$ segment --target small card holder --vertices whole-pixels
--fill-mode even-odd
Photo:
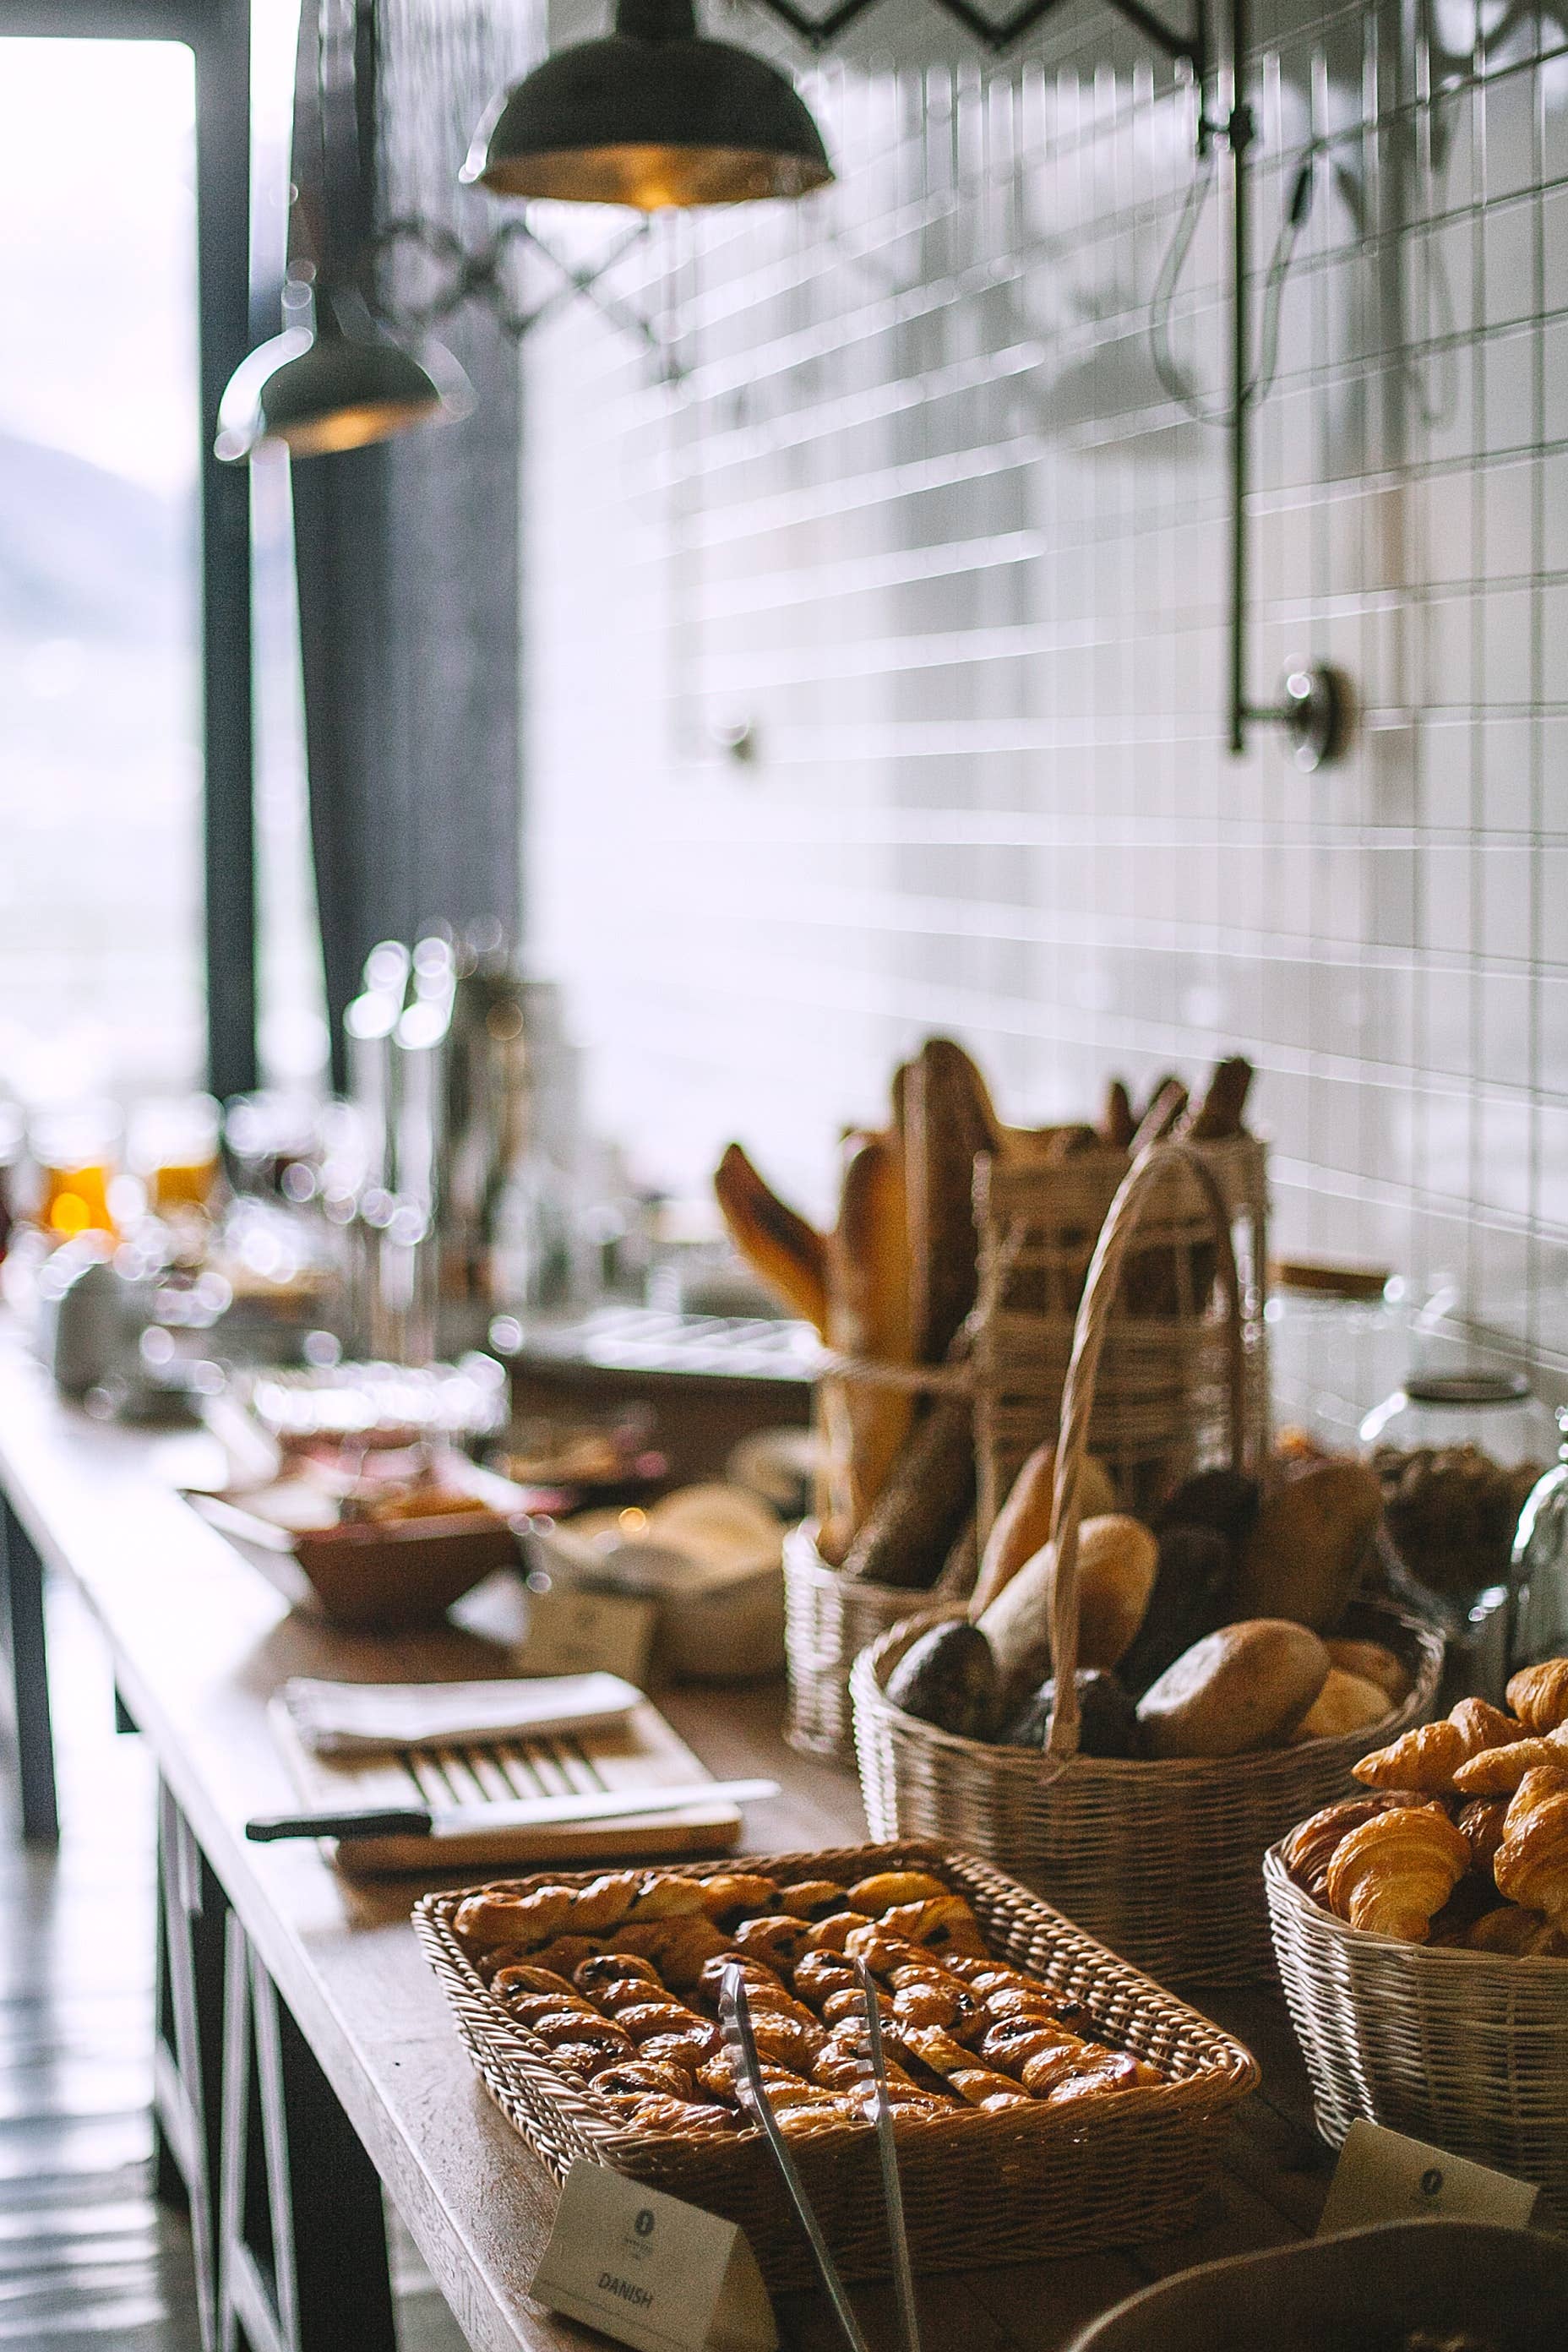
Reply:
[[[1325,2237],[1379,2223],[1426,2218],[1489,2222],[1522,2229],[1528,2225],[1539,2193],[1537,2187],[1358,2117],[1346,2133],[1317,2234]]]
[[[548,2244],[530,2291],[542,2303],[644,2352],[776,2352],[778,2339],[772,2307],[748,2241],[738,2226],[586,2159],[577,2161],[566,2178]]]

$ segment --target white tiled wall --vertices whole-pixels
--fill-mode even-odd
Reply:
[[[685,382],[659,386],[634,342],[578,305],[528,346],[525,430],[528,722],[526,887],[535,958],[568,983],[604,1122],[631,1136],[651,1171],[695,1182],[731,1132],[819,1207],[839,1122],[876,1116],[889,1061],[930,1026],[970,1041],[1016,1117],[1085,1110],[1113,1069],[1140,1083],[1238,1045],[1258,1063],[1282,1242],[1454,1276],[1493,1325],[1568,1364],[1568,39],[1544,18],[1451,4],[1268,13],[1255,263],[1262,270],[1303,145],[1322,139],[1315,203],[1285,295],[1278,383],[1256,422],[1254,693],[1304,651],[1348,669],[1363,709],[1353,755],[1337,771],[1300,777],[1266,733],[1240,763],[1223,751],[1224,445],[1166,400],[1148,358],[1148,301],[1191,174],[1191,102],[1107,15],[1066,0],[1053,44],[997,68],[913,0],[886,0],[863,54],[804,74],[839,166],[838,186],[803,205],[662,222],[614,284],[675,328]],[[1199,396],[1220,384],[1220,201],[1206,210],[1176,306],[1175,350]],[[742,10],[725,28],[779,51],[763,19]],[[751,761],[721,745],[749,729]]]

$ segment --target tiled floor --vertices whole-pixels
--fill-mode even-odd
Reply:
[[[141,1740],[113,1735],[110,1682],[90,1626],[68,1591],[51,1596],[51,1670],[59,1752],[63,1833],[58,1857],[24,1852],[16,1835],[14,1777],[6,1757],[0,1764],[0,2341],[38,2352],[78,2352],[92,2342],[118,2352],[197,2352],[188,2241],[182,2223],[156,2207],[150,2193],[153,1869],[153,1776]],[[463,2339],[403,2231],[393,2224],[401,2352],[460,2352]]]

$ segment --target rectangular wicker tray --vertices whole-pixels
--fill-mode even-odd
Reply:
[[[812,1853],[748,1858],[748,1866],[779,1878],[824,1877],[847,1885],[878,1869],[929,1870],[972,1903],[992,1952],[1083,2002],[1112,2039],[1162,2067],[1173,2080],[1088,2101],[987,2115],[968,2110],[902,2126],[899,2138],[905,2212],[916,2269],[932,2273],[1066,2255],[1174,2234],[1190,2226],[1215,2170],[1230,2112],[1259,2077],[1246,2048],[1088,1937],[1026,1889],[986,1864],[916,1841]],[[451,1925],[464,1893],[429,1894],[416,1906],[413,1922],[488,2094],[558,2179],[581,2158],[603,2163],[738,2222],[746,2231],[766,2282],[777,2291],[807,2284],[814,2275],[810,2256],[760,2134],[752,2129],[723,2140],[690,2141],[627,2130],[620,2115],[556,2069],[551,2051],[511,2020],[465,1955]],[[886,2276],[889,2261],[877,2157],[871,2128],[855,2124],[796,2144],[793,2152],[842,2271],[853,2278]],[[587,1873],[538,1874],[512,1885],[586,1885]],[[686,1865],[679,1874],[703,1877],[731,1864]]]

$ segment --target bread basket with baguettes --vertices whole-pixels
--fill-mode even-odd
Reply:
[[[1225,1446],[1228,1426],[1256,1459],[1267,1448],[1268,1404],[1261,1270],[1266,1261],[1266,1151],[1254,1137],[1185,1144],[1225,1206],[1233,1255],[1239,1235],[1247,1274],[1219,1314],[1213,1306],[1217,1258],[1208,1201],[1173,1167],[1156,1186],[1127,1248],[1123,1312],[1107,1330],[1088,1423],[1088,1448],[1112,1478],[1124,1508],[1139,1510]],[[941,1367],[899,1368],[836,1353],[826,1359],[819,1411],[828,1412],[844,1394],[869,1391],[929,1398],[923,1429],[936,1437],[971,1413],[963,1443],[973,1449],[973,1544],[978,1550],[1021,1464],[1058,1413],[1093,1244],[1129,1171],[1126,1152],[1093,1142],[1059,1160],[1014,1160],[983,1152],[974,1160],[973,1209],[978,1247],[978,1302],[966,1328],[967,1352]],[[931,1591],[847,1575],[824,1559],[810,1523],[785,1548],[791,1744],[849,1761],[855,1753],[848,1675],[859,1650],[932,1601]],[[906,1498],[889,1492],[882,1506],[920,1515],[923,1486],[916,1475]],[[1238,1334],[1242,1373],[1238,1387],[1230,1379]],[[943,1480],[932,1475],[922,1494],[938,1495]]]
[[[1353,1927],[1314,1900],[1289,1874],[1279,1841],[1265,1856],[1263,1877],[1273,1941],[1287,2002],[1308,2069],[1319,2132],[1337,2147],[1356,2117],[1364,2117],[1536,2184],[1542,2189],[1541,2218],[1568,2231],[1568,1959],[1405,1942]]]
[[[1258,2082],[1258,2066],[1241,2044],[1098,1945],[1030,1893],[984,1864],[912,1841],[751,1861],[750,1867],[785,1884],[803,1876],[848,1886],[876,1870],[914,1869],[931,1874],[972,1906],[988,1951],[1083,2005],[1110,2041],[1159,2067],[1166,2081],[1056,2106],[1039,2103],[993,2114],[970,2107],[900,2125],[903,2210],[916,2271],[931,2273],[1065,2254],[1171,2235],[1189,2227],[1214,2179],[1232,2109]],[[413,1921],[486,2090],[547,2171],[560,2180],[578,2159],[602,2163],[741,2223],[771,2288],[798,2288],[815,2278],[812,2259],[760,2134],[754,2128],[689,2140],[664,2131],[628,2128],[625,2116],[564,2071],[549,2047],[516,2021],[482,1978],[454,1927],[463,1893],[426,1895]],[[792,2151],[841,2271],[852,2278],[884,2276],[890,2267],[874,2133],[858,2121],[797,2141]],[[734,1865],[682,1864],[679,1876],[706,1878]],[[586,1887],[595,1874],[549,1875],[556,1886]],[[536,1878],[515,1882],[520,1893],[546,1884]]]
[[[1221,1758],[1150,1761],[1083,1756],[1074,1674],[1079,1656],[1079,1495],[1112,1308],[1141,1216],[1178,1178],[1194,1187],[1209,1220],[1213,1275],[1224,1302],[1228,1464],[1237,1471],[1257,1467],[1260,1433],[1248,1400],[1247,1336],[1227,1202],[1205,1158],[1182,1142],[1152,1146],[1123,1181],[1098,1240],[1079,1312],[1061,1407],[1050,1537],[1058,1563],[1051,1597],[1051,1654],[1060,1700],[1045,1752],[959,1737],[904,1712],[886,1696],[889,1673],[921,1633],[961,1612],[923,1612],[886,1633],[857,1660],[851,1679],[858,1768],[872,1834],[926,1837],[984,1855],[1039,1891],[1086,1928],[1158,1977],[1193,1984],[1245,1983],[1270,1973],[1271,1955],[1259,1873],[1263,1852],[1295,1822],[1343,1791],[1366,1741],[1363,1732]],[[1441,1670],[1442,1643],[1426,1627],[1373,1601],[1355,1607],[1342,1629],[1393,1649],[1409,1675],[1409,1693],[1384,1726],[1390,1738],[1427,1712]]]
[[[921,1605],[925,1596],[910,1590],[848,1578],[824,1560],[817,1547],[817,1523],[808,1520],[788,1531],[784,1547],[788,1700],[784,1737],[799,1750],[853,1764],[855,1752],[853,1720],[848,1686],[849,1669],[859,1652]]]

